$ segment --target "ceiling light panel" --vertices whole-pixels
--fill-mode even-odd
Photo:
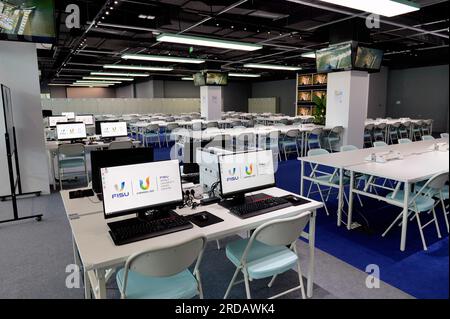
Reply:
[[[148,55],[136,54],[124,54],[123,56],[122,54],[122,59],[127,60],[136,60],[151,61],[166,62],[183,63],[200,64],[205,63],[205,60],[190,58],[166,56]]]
[[[297,71],[302,69],[300,67],[288,66],[279,65],[263,64],[257,64],[251,63],[249,64],[245,64],[244,67],[247,68],[267,69],[274,70]]]
[[[378,0],[374,1],[366,0],[319,0],[321,1],[362,11],[377,14],[388,17],[392,17],[420,10],[420,6],[416,3],[410,1],[402,0]]]
[[[91,72],[91,75],[98,76],[107,76],[132,77],[146,77],[150,76],[150,74],[144,73],[130,73],[112,72]]]
[[[104,65],[104,68],[107,69],[116,69],[135,70],[155,71],[163,71],[168,72],[173,71],[173,68],[169,67],[159,67],[147,66],[143,66],[125,65],[114,64],[112,65]]]

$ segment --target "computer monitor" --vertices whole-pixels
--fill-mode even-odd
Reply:
[[[101,123],[108,123],[119,122],[119,120],[106,120],[104,121],[95,121],[95,134],[97,135],[101,135]]]
[[[230,154],[226,154],[219,156],[219,169],[221,189],[221,194],[223,198],[242,197],[247,193],[276,186],[275,181],[273,157],[271,149],[264,151],[255,151]]]
[[[95,120],[93,115],[78,115],[76,116],[75,117],[75,121],[78,122],[82,122],[86,125],[87,125],[91,126],[95,124]]]
[[[104,122],[102,123],[101,124],[101,134],[102,138],[127,137],[126,136],[128,135],[126,122],[115,122],[107,123],[109,122]]]
[[[59,123],[64,123],[68,122],[68,118],[64,116],[50,116],[48,119],[48,123],[49,127],[57,127],[55,126]]]
[[[166,161],[140,164],[121,166],[101,168],[101,176],[103,195],[103,203],[105,218],[109,218],[131,214],[140,214],[147,211],[154,210],[161,210],[177,206],[183,202],[183,196],[179,163],[177,160]]]
[[[42,110],[42,114],[43,118],[47,118],[53,115],[53,111],[51,110]]]
[[[57,138],[59,141],[70,140],[77,140],[84,139],[87,137],[85,124],[83,123],[71,122],[73,123],[70,123],[58,124],[56,128],[57,134]]]
[[[148,147],[142,148],[123,149],[91,151],[91,162],[92,184],[93,191],[98,194],[102,192],[100,176],[100,168],[136,164],[149,163],[154,161],[154,155],[153,148]]]
[[[75,113],[73,112],[62,112],[61,115],[66,117],[70,120],[74,120],[75,118]]]

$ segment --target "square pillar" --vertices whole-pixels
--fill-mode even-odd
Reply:
[[[202,117],[204,117],[208,120],[220,120],[221,118],[223,107],[223,87],[217,86],[203,86],[200,88],[201,102],[201,113]]]
[[[361,149],[364,144],[364,132],[365,122],[367,115],[369,92],[369,73],[360,71],[346,71],[342,72],[330,73],[328,76],[327,99],[327,106],[326,127],[340,126],[344,127],[344,134],[341,143],[343,145],[353,145]]]

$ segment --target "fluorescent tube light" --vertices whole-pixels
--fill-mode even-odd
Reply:
[[[119,81],[102,81],[86,80],[77,80],[76,83],[88,83],[93,84],[91,83],[108,84],[120,84],[123,82]]]
[[[200,46],[219,48],[236,50],[249,51],[253,51],[260,50],[264,46],[256,44],[239,42],[222,40],[211,38],[190,36],[182,35],[166,34],[162,34],[157,37],[157,41],[162,42],[166,42],[182,44]]]
[[[123,77],[121,76],[130,77],[146,77],[150,76],[150,74],[144,73],[130,73],[112,72],[91,72],[91,75],[98,76],[116,76]]]
[[[257,64],[251,63],[249,64],[245,64],[244,67],[247,68],[253,68],[264,69],[277,70],[296,71],[301,70],[301,68],[300,67],[288,66],[279,65],[263,64]]]
[[[49,83],[48,86],[68,86],[71,84],[69,83]]]
[[[205,63],[205,60],[190,58],[177,57],[167,56],[144,55],[139,54],[124,54],[123,56],[122,54],[122,59],[127,60],[140,60],[149,61],[170,62],[185,63],[198,64]]]
[[[416,3],[410,1],[402,0],[379,0],[373,1],[364,0],[366,1],[358,0],[321,0],[319,1],[330,3],[336,5],[347,7],[358,10],[371,13],[377,14],[388,17],[392,17],[416,11],[420,10],[420,5]]]
[[[111,85],[103,84],[81,84],[73,83],[75,84],[71,84],[70,86],[75,87],[108,87]]]
[[[254,78],[258,78],[262,76],[259,74],[242,73],[229,73],[228,75],[231,77],[241,77]]]
[[[192,77],[183,77],[182,80],[185,81],[192,81],[195,79]]]
[[[131,78],[124,78],[106,77],[96,77],[86,76],[88,77],[83,77],[84,80],[97,80],[102,81],[100,80],[111,81],[132,81],[135,79]]]
[[[309,52],[301,54],[301,57],[308,58],[314,58],[314,59],[316,58],[316,54],[315,51],[311,51],[313,52]]]
[[[156,71],[173,71],[173,68],[167,67],[161,67],[143,66],[123,65],[104,65],[104,68],[107,69],[120,69],[137,70]]]

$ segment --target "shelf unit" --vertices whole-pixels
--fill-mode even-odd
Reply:
[[[326,96],[327,92],[327,74],[315,73],[311,73],[307,74],[297,74],[297,82],[296,89],[297,87],[296,100],[296,116],[305,115],[313,115],[314,104],[313,99],[314,95]]]

